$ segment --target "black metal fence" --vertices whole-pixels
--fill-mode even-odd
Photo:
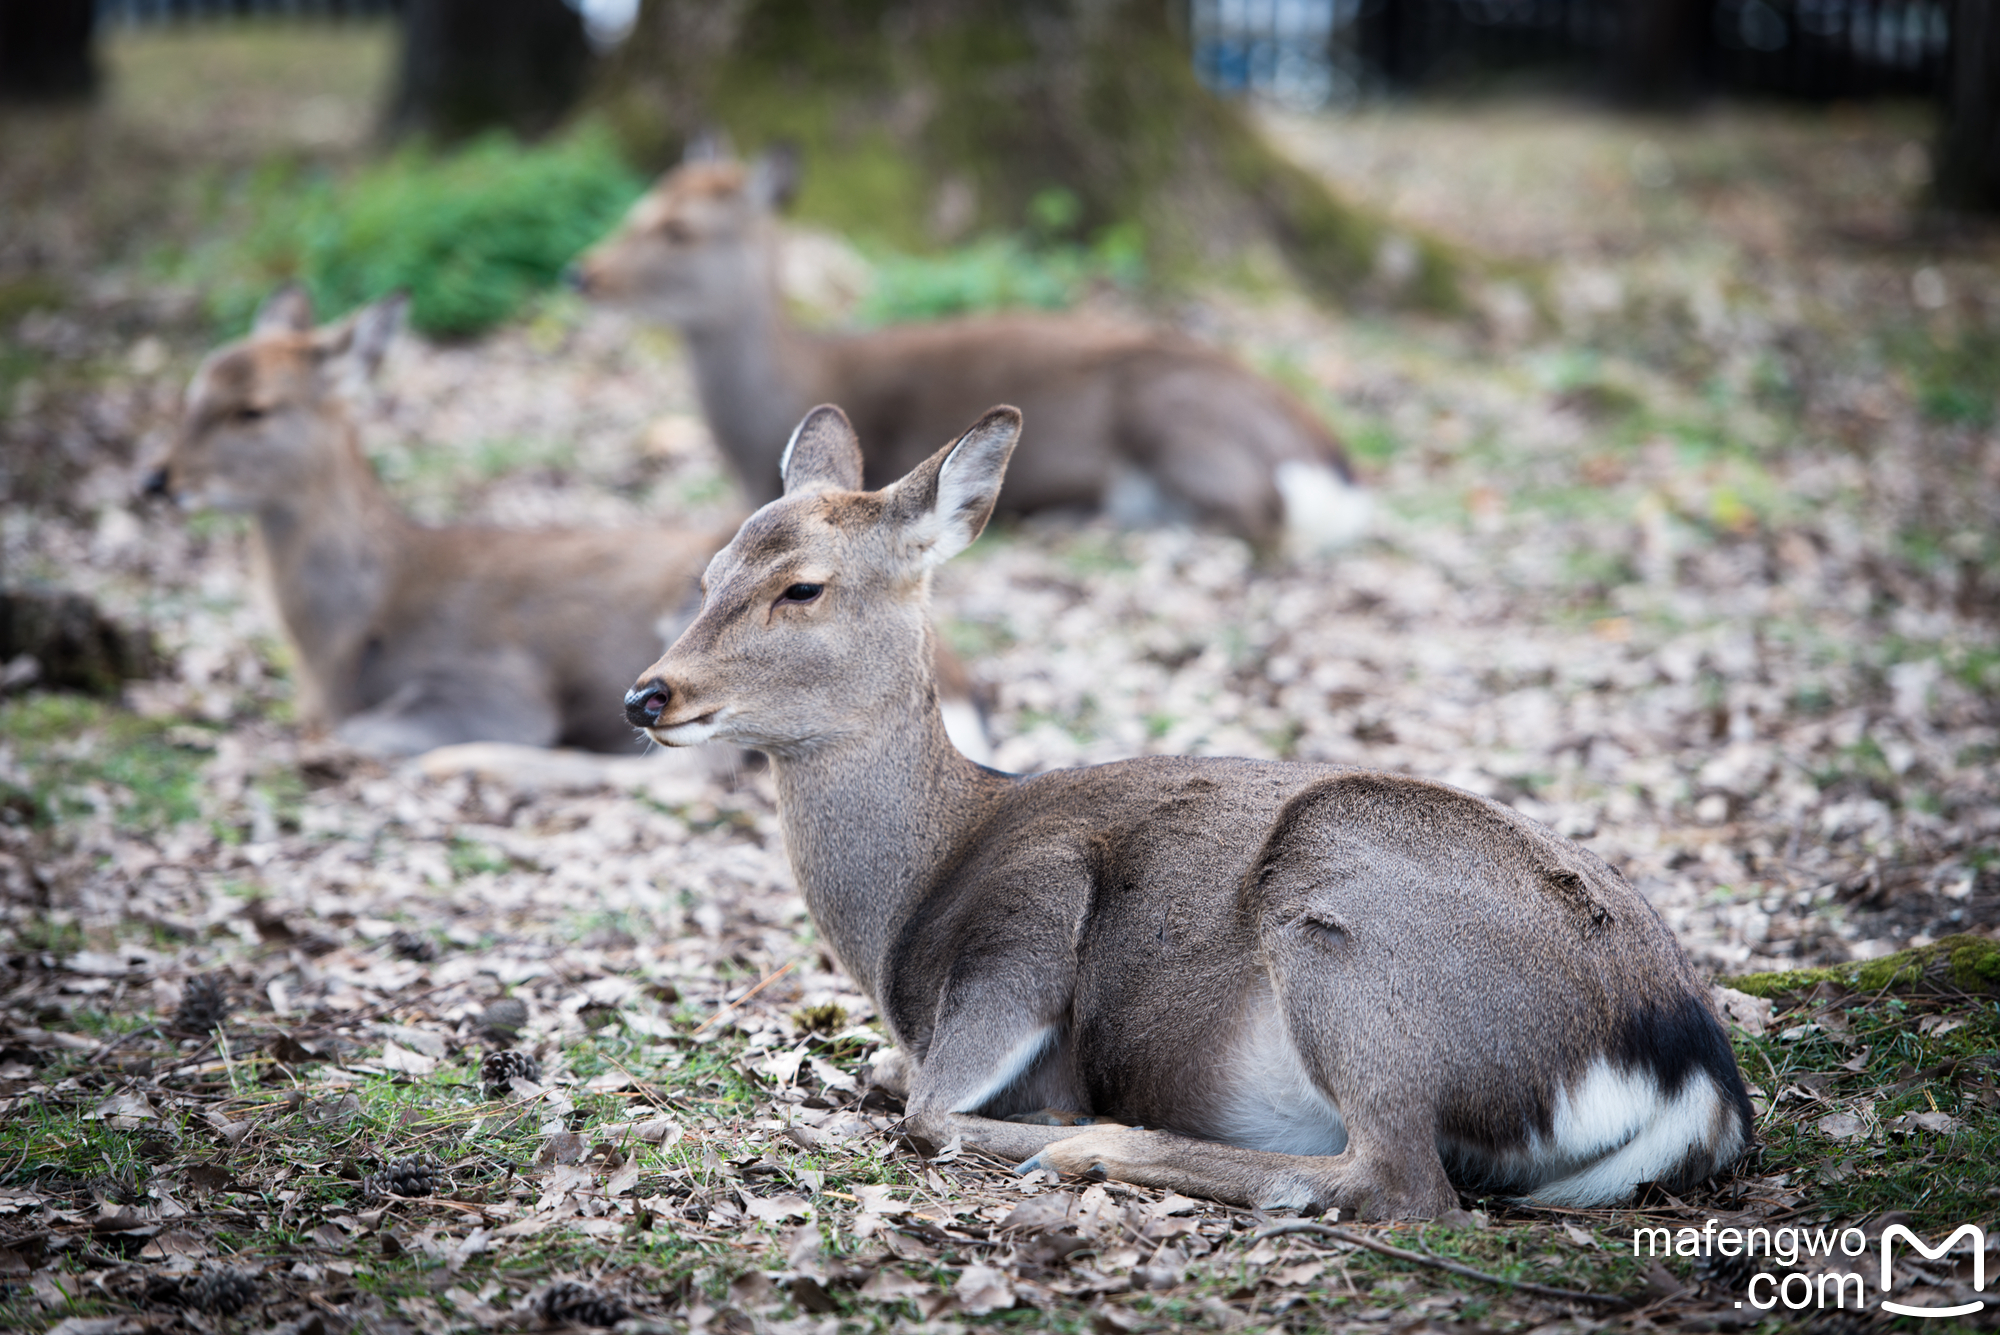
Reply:
[[[305,19],[369,17],[400,13],[404,7],[403,0],[97,0],[98,22],[143,24],[183,20],[205,20],[253,17],[301,18]]]
[[[1207,86],[1226,95],[1252,93],[1303,108],[1349,105],[1385,89],[1413,89],[1523,70],[1543,69],[1576,80],[1607,76],[1625,55],[1634,0],[1187,0],[1195,70]],[[1684,0],[1673,8],[1689,21],[1676,56],[1690,82],[1712,89],[1824,99],[1892,93],[1930,95],[1941,89],[1951,31],[1948,0]],[[364,17],[401,13],[405,0],[96,0],[100,22],[140,23],[256,16],[313,18]]]
[[[1209,87],[1225,94],[1253,93],[1296,106],[1344,105],[1383,89],[1414,89],[1528,70],[1546,70],[1573,82],[1612,78],[1634,58],[1631,24],[1641,7],[1630,0],[1188,0],[1196,72]],[[1950,36],[1950,7],[1946,0],[1690,0],[1670,8],[1679,25],[1671,58],[1687,83],[1699,88],[1822,99],[1893,94],[1933,95],[1942,85]]]

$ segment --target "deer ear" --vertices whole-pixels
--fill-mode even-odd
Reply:
[[[311,298],[304,287],[296,283],[288,283],[272,294],[260,307],[254,319],[252,333],[256,335],[305,332],[313,328],[314,316]]]
[[[684,145],[682,159],[682,164],[713,163],[729,160],[733,155],[727,131],[715,126],[705,126],[689,136]]]
[[[981,534],[995,507],[1007,464],[1022,430],[1022,414],[1014,407],[1003,405],[991,409],[953,444],[935,454],[896,485],[896,511],[903,517],[906,541],[920,551],[925,566],[935,566],[964,550]]]
[[[751,164],[746,189],[747,196],[760,208],[775,212],[787,208],[797,194],[801,170],[799,153],[796,145],[781,141],[762,154]]]
[[[812,409],[794,431],[780,460],[780,471],[786,495],[825,490],[861,490],[863,483],[863,461],[858,437],[845,413],[836,405],[826,404]]]
[[[375,375],[390,344],[403,326],[409,305],[407,293],[397,292],[363,308],[323,333],[318,341],[317,350],[328,367],[364,382]]]

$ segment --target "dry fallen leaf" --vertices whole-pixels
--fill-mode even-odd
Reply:
[[[794,1194],[786,1194],[773,1197],[761,1197],[746,1192],[742,1194],[744,1210],[754,1218],[767,1223],[778,1223],[790,1219],[805,1219],[811,1217],[812,1207],[804,1197]]]
[[[384,1069],[416,1077],[428,1076],[436,1070],[440,1060],[403,1046],[392,1039],[386,1041],[379,1061]]]
[[[1947,1134],[1960,1129],[1964,1125],[1959,1119],[1941,1111],[1918,1111],[1903,1114],[1892,1120],[1888,1125],[1902,1129],[1915,1129],[1942,1134]]]
[[[1007,1273],[989,1266],[974,1264],[964,1268],[953,1290],[953,1295],[962,1309],[973,1316],[1014,1307],[1016,1296]]]
[[[1325,1268],[1328,1263],[1323,1259],[1314,1259],[1308,1261],[1267,1269],[1263,1274],[1271,1283],[1286,1287],[1295,1287],[1311,1284]]]
[[[140,1121],[158,1118],[157,1112],[144,1094],[127,1092],[113,1095],[100,1103],[84,1116],[90,1120],[108,1119],[115,1128],[130,1129]]]
[[[1040,1232],[1053,1230],[1072,1222],[1077,1205],[1077,1198],[1073,1193],[1062,1191],[1047,1193],[1027,1200],[1014,1207],[1000,1223],[1001,1229]]]
[[[1718,985],[1711,989],[1712,996],[1723,1017],[1752,1036],[1762,1036],[1767,1032],[1774,1008],[1772,1001]]]

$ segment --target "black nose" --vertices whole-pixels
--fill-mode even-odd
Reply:
[[[575,292],[587,294],[589,289],[589,279],[582,265],[578,263],[573,262],[565,266],[562,275],[562,280],[566,287]]]
[[[656,725],[670,702],[670,689],[657,681],[640,683],[625,694],[624,701],[625,718],[635,727],[646,728]]]
[[[167,498],[170,494],[170,483],[167,469],[163,466],[151,470],[144,479],[141,488],[141,495],[151,498]]]

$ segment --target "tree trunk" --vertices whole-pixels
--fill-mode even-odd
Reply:
[[[553,127],[574,106],[586,83],[591,53],[580,14],[562,0],[409,0],[397,85],[388,120],[392,134],[422,133],[447,141],[498,128],[533,137]]]
[[[86,97],[94,91],[97,74],[93,46],[96,0],[0,0],[0,99],[15,101],[51,101]]]
[[[1957,0],[1951,15],[1951,41],[1943,113],[1934,168],[1933,193],[1936,204],[1949,211],[1987,214],[2000,212],[2000,10],[1989,0]]]
[[[1156,273],[1230,260],[1247,246],[1274,245],[1309,284],[1326,295],[1350,295],[1377,287],[1385,266],[1420,300],[1447,304],[1454,296],[1449,260],[1438,247],[1421,242],[1397,252],[1417,262],[1382,266],[1386,226],[1333,198],[1324,185],[1265,146],[1239,108],[1210,95],[1193,77],[1180,0],[728,0],[645,0],[628,46],[608,63],[595,93],[631,152],[650,166],[665,166],[692,135],[725,130],[742,152],[790,142],[802,153],[801,216],[890,244],[919,250],[978,228],[1012,230],[1033,224],[1031,202],[1057,187],[1076,204],[1056,211],[1080,237],[1114,224],[1138,224]]]
[[[1613,95],[1625,103],[1643,106],[1682,104],[1696,92],[1705,28],[1713,21],[1713,0],[1623,0]]]

